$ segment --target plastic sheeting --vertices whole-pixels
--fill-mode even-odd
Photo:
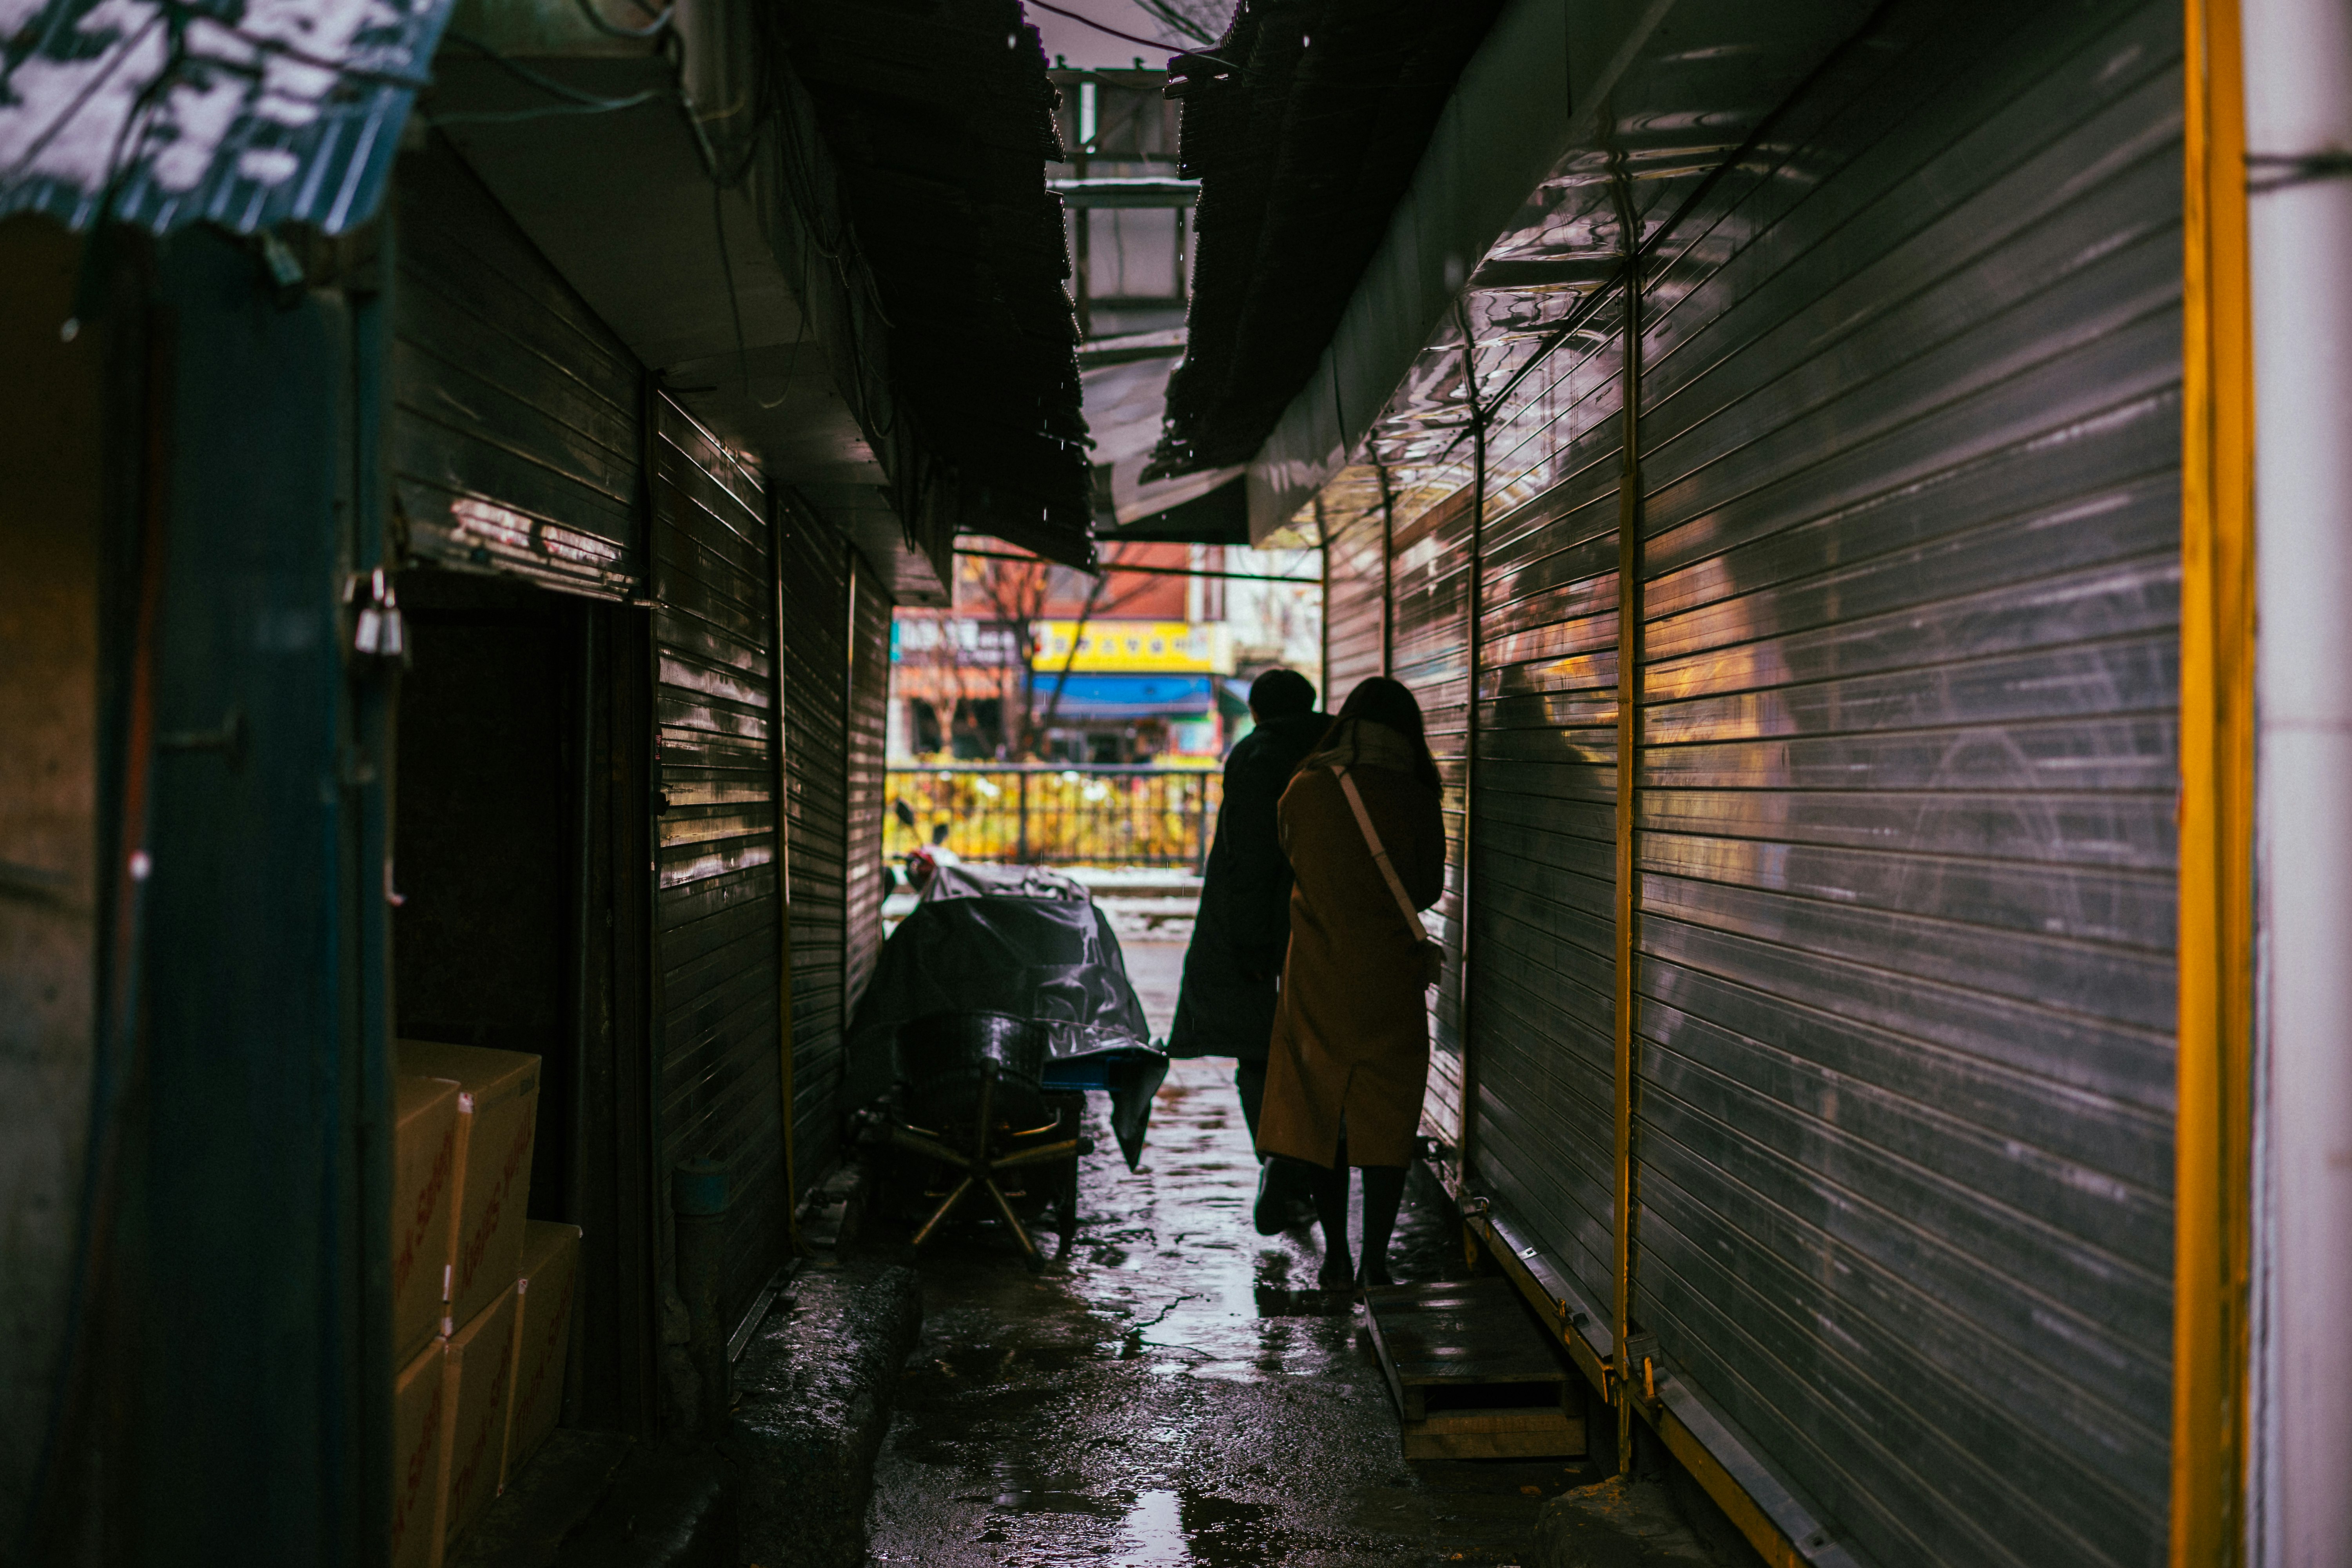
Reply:
[[[1103,1089],[1110,1095],[1113,1130],[1130,1169],[1140,1160],[1152,1100],[1167,1070],[1167,1057],[1149,1044],[1149,1026],[1126,973],[1118,937],[1082,886],[1039,868],[939,867],[917,908],[883,945],[877,971],[853,1021],[846,1068],[846,1103],[862,1107],[887,1092],[901,1075],[894,1047],[898,1026],[939,1012],[999,1012],[1044,1023],[1052,1036],[1045,1085],[1050,1089]]]

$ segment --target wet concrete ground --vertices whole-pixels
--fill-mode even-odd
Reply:
[[[1403,1461],[1393,1407],[1352,1302],[1311,1290],[1319,1251],[1308,1231],[1261,1239],[1249,1223],[1256,1172],[1225,1061],[1179,1063],[1160,1098],[1141,1172],[1128,1173],[1096,1110],[1097,1149],[1082,1172],[1081,1230],[1069,1256],[1033,1279],[993,1226],[967,1226],[924,1252],[925,1339],[907,1365],[870,1513],[872,1563],[968,1565],[1088,1563],[1319,1568],[1523,1561],[1542,1499],[1598,1479],[1599,1470],[1570,1461]],[[1457,1230],[1440,1193],[1415,1184],[1392,1255],[1400,1279],[1444,1279],[1462,1269]],[[1159,1035],[1173,1003],[1173,956],[1137,942],[1129,960]]]
[[[1124,940],[1123,955],[1131,984],[1144,1008],[1154,1039],[1164,1041],[1171,1029],[1177,1003],[1186,943],[1180,941],[1146,941]]]

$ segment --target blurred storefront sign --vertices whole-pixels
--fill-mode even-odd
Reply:
[[[896,663],[912,659],[933,664],[988,668],[1017,668],[1022,660],[1017,628],[1004,623],[941,616],[901,616],[893,621],[890,658]]]
[[[1234,668],[1229,629],[1223,623],[1108,621],[1039,622],[1033,668],[1040,671],[1150,672],[1160,671],[1230,675]]]

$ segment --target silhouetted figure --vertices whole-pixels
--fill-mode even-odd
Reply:
[[[1328,1289],[1390,1283],[1386,1258],[1419,1125],[1430,1061],[1426,992],[1437,955],[1417,916],[1443,895],[1445,849],[1440,777],[1424,739],[1422,715],[1410,689],[1383,677],[1359,685],[1316,750],[1302,762],[1279,804],[1281,843],[1294,873],[1289,947],[1272,1037],[1259,1142],[1260,1153],[1299,1161],[1306,1167],[1327,1245],[1319,1284]],[[1347,1167],[1363,1168],[1364,1232],[1361,1270],[1349,1268],[1347,1231]]]
[[[1278,984],[1289,944],[1291,874],[1278,839],[1277,806],[1294,771],[1329,725],[1328,716],[1315,710],[1315,686],[1297,671],[1278,668],[1257,676],[1248,698],[1256,727],[1235,744],[1225,763],[1223,797],[1168,1048],[1174,1057],[1231,1056],[1237,1059],[1236,1084],[1253,1141],[1256,1138]],[[1261,1179],[1255,1220],[1262,1235],[1304,1221],[1303,1193],[1285,1189],[1285,1172],[1271,1169]]]

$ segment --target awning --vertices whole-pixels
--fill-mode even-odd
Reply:
[[[1185,335],[1181,330],[1091,343],[1079,354],[1086,415],[1095,443],[1094,458],[1098,469],[1108,469],[1110,518],[1097,516],[1098,531],[1108,538],[1141,524],[1152,538],[1199,538],[1204,542],[1246,543],[1245,515],[1239,531],[1217,530],[1218,517],[1198,520],[1209,531],[1149,529],[1150,521],[1240,479],[1244,469],[1237,465],[1146,482],[1142,475],[1161,436],[1170,376],[1184,349]]]
[[[1315,371],[1415,173],[1461,71],[1504,6],[1500,0],[1462,0],[1438,6],[1404,0],[1255,0],[1240,5],[1214,50],[1174,57],[1169,91],[1181,98],[1181,174],[1201,180],[1188,355],[1168,390],[1169,424],[1152,471],[1167,476],[1247,464]]]
[[[794,4],[750,7],[787,43],[790,64],[814,100],[817,128],[842,168],[851,230],[842,247],[872,268],[893,376],[906,388],[905,408],[966,500],[960,523],[1081,569],[1094,565],[1089,464],[1076,350],[1078,333],[1068,291],[1064,203],[1045,186],[1045,164],[1065,156],[1054,115],[1055,93],[1037,33],[1015,0],[881,6],[864,0],[799,0]]]
[[[1054,678],[1041,674],[1036,680],[1034,710],[1042,718],[1051,703],[1059,720],[1123,720],[1161,716],[1192,717],[1207,714],[1215,709],[1212,677],[1206,675],[1071,674],[1063,685],[1058,704],[1053,704]]]

